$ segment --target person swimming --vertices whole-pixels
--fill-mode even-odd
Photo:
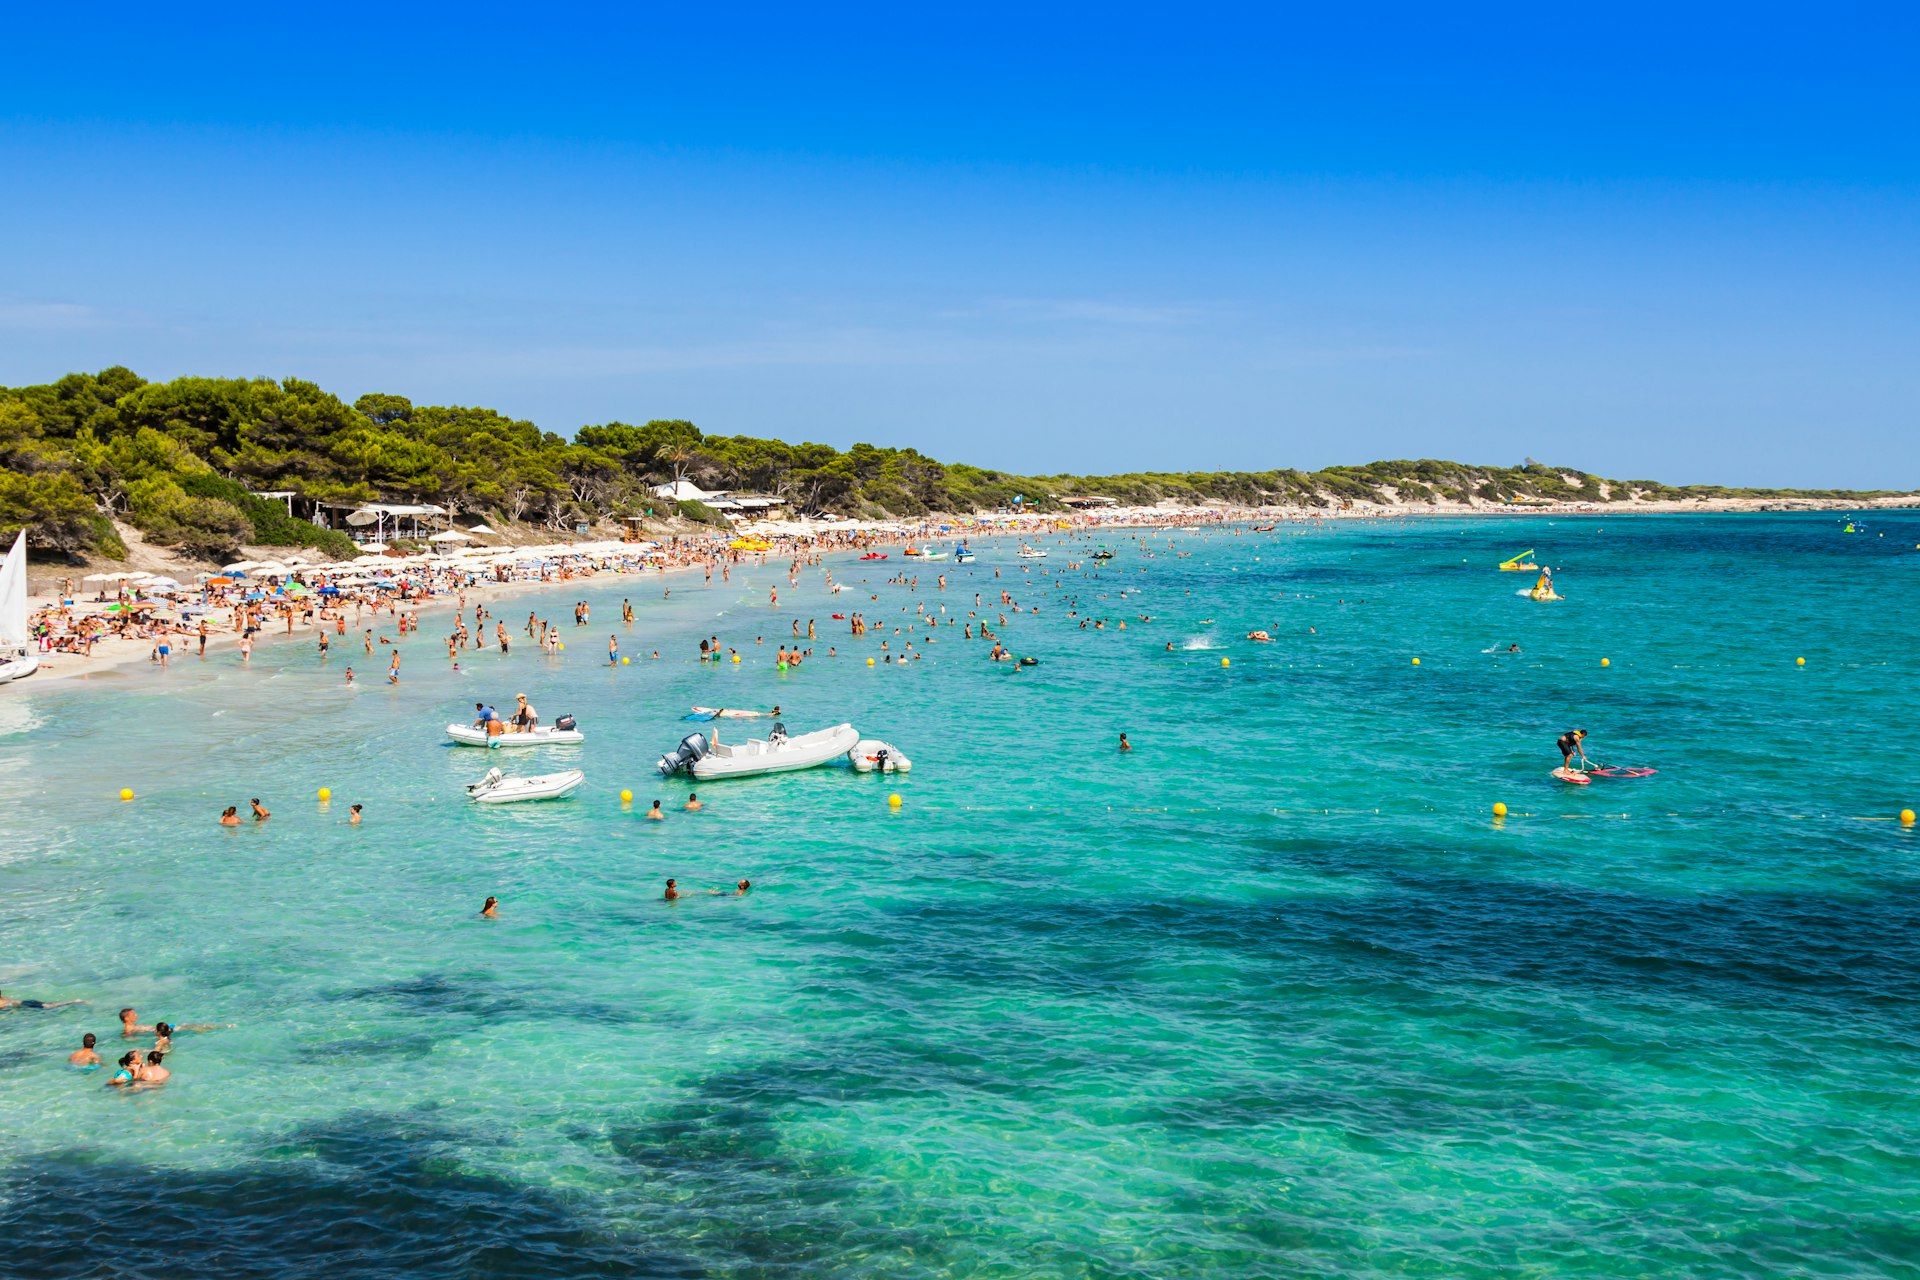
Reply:
[[[664,820],[665,816],[661,808],[662,802],[657,799],[652,802],[650,810],[644,815],[647,820]]]
[[[479,913],[482,918],[497,918],[498,899],[493,896],[487,896]]]
[[[703,804],[698,799],[697,794],[690,792],[687,802],[683,807],[686,812],[698,811],[703,808]]]
[[[665,882],[665,886],[663,894],[663,900],[676,900],[681,896],[677,888],[677,881],[673,878],[668,878]]]
[[[157,1049],[148,1052],[145,1064],[140,1073],[139,1082],[141,1086],[155,1086],[163,1084],[171,1078],[171,1071],[162,1065],[165,1053]]]
[[[69,1055],[68,1062],[72,1065],[84,1068],[96,1068],[103,1064],[96,1050],[97,1038],[93,1032],[83,1034],[82,1048]]]
[[[55,1002],[43,1002],[38,1000],[9,998],[0,992],[0,1009],[14,1008],[38,1010],[48,1010],[89,1003],[84,1000],[71,1000]]]
[[[140,1068],[140,1056],[138,1051],[129,1051],[118,1060],[118,1069],[108,1082],[108,1087],[123,1088],[131,1087],[138,1081]]]
[[[219,824],[225,826],[238,826],[242,824],[237,812],[237,806],[228,806],[222,813],[219,819]]]

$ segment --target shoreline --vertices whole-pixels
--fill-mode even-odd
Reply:
[[[1198,527],[1218,528],[1266,520],[1309,525],[1321,521],[1385,520],[1407,518],[1601,518],[1618,515],[1779,514],[1874,510],[1910,510],[1920,507],[1920,495],[1902,495],[1871,506],[1828,500],[1714,499],[1624,504],[1587,504],[1525,509],[1451,504],[1361,504],[1343,509],[1211,507],[1123,508],[1099,514],[1083,513],[1003,517],[992,524],[942,533],[938,527],[964,517],[927,516],[917,525],[889,521],[886,528],[810,521],[776,521],[734,531],[734,537],[776,538],[772,550],[747,553],[764,565],[772,558],[822,557],[927,540],[960,541]],[[469,587],[448,587],[403,609],[423,618],[459,606],[463,593],[469,604],[493,604],[533,590],[600,579],[640,580],[652,575],[664,578],[705,567],[707,559],[684,559],[629,568],[599,566],[546,579],[480,581]],[[155,638],[106,637],[96,641],[92,655],[46,652],[33,676],[7,686],[24,692],[102,677],[117,677],[142,664],[151,666]],[[255,633],[256,647],[313,639],[317,626],[302,619],[290,631],[270,625]],[[208,637],[208,654],[237,647],[241,637],[225,625]],[[199,660],[197,634],[180,633],[172,661]],[[29,611],[59,605],[58,596],[41,593],[29,597]],[[822,534],[859,532],[861,541],[825,543]],[[573,543],[536,543],[564,556]],[[810,529],[806,535],[775,531],[774,526]],[[75,595],[75,605],[100,603],[97,598]]]

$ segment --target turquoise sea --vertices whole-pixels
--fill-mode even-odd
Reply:
[[[1920,514],[1869,514],[1862,534],[1830,515],[1434,520],[1105,536],[1113,561],[1069,569],[1089,540],[1061,535],[1037,569],[1000,541],[914,591],[884,581],[909,563],[836,560],[790,589],[783,565],[547,588],[498,605],[510,628],[532,608],[566,625],[565,654],[473,652],[451,673],[432,613],[393,690],[355,649],[322,661],[302,642],[0,696],[0,988],[89,1007],[0,1014],[0,1271],[10,1276],[114,1276],[163,1268],[196,1276],[1920,1277],[1920,832],[1895,818],[1920,802]],[[847,719],[912,756],[910,778],[828,771],[702,787],[703,813],[652,772],[692,703],[780,707],[795,733]],[[119,1006],[142,1019],[237,1024],[178,1040],[167,1087],[127,1097],[64,1064],[88,1029],[117,1057]],[[447,747],[443,725],[520,691],[588,733],[583,748],[508,755]],[[909,666],[865,664],[918,607],[997,616],[998,590],[1042,611],[995,629],[1042,664],[1015,675],[951,626]],[[459,790],[495,762],[516,773],[583,767],[582,792],[552,805],[472,807]],[[1660,770],[1577,789],[1552,780],[1557,734],[1579,725],[1596,760]],[[1532,545],[1567,600],[1536,605],[1497,561]],[[818,620],[814,659],[782,675],[771,658],[794,618]],[[659,900],[665,876],[698,891],[753,879],[751,894]],[[216,814],[257,795],[273,819],[223,830]],[[695,661],[707,634],[744,653],[739,666]],[[606,636],[662,659],[604,666]],[[859,608],[877,627],[860,643],[829,615]]]

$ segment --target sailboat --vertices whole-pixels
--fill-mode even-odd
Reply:
[[[0,569],[0,684],[26,677],[38,668],[39,660],[27,628],[27,572],[25,534],[22,530]]]

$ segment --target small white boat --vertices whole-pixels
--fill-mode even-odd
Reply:
[[[947,551],[938,551],[929,550],[922,552],[920,558],[925,561],[942,561],[947,559],[948,555]]]
[[[954,551],[954,558],[957,563],[966,564],[974,562],[975,554],[969,547],[963,544]]]
[[[702,734],[688,735],[674,752],[660,759],[659,770],[666,777],[683,768],[699,781],[756,776],[805,769],[828,764],[847,754],[859,740],[858,732],[848,723],[796,736],[787,736],[782,725],[776,724],[768,739],[750,739],[738,744],[709,743]]]
[[[584,773],[576,769],[548,775],[508,777],[498,767],[490,769],[481,780],[466,787],[466,793],[472,800],[482,803],[502,803],[560,798],[573,792],[584,781]]]
[[[1044,548],[1037,548],[1023,544],[1016,554],[1019,558],[1030,559],[1041,559],[1048,558],[1049,553]]]
[[[0,568],[0,683],[6,683],[30,675],[37,669],[40,660],[28,631],[25,534],[22,530]]]
[[[447,728],[447,736],[458,745],[497,749],[579,745],[585,740],[578,728],[539,727],[530,731],[509,732],[489,736],[484,728],[465,724],[449,724]]]
[[[909,772],[912,767],[911,760],[885,740],[860,739],[848,753],[848,758],[854,770],[861,773],[882,772]]]

